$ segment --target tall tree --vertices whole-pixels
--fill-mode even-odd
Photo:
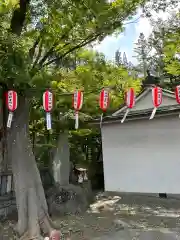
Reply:
[[[167,67],[168,63],[173,62],[173,61],[178,62],[178,55],[175,54],[178,53],[178,45],[179,45],[176,35],[177,37],[180,22],[179,17],[179,13],[175,10],[171,9],[173,10],[168,12],[168,16],[165,20],[160,18],[151,21],[153,28],[148,40],[148,46],[149,46],[151,50],[151,54],[149,60],[150,66],[154,71],[156,75],[160,78],[162,83],[165,81],[166,82],[170,80],[171,83],[175,81],[177,77],[177,73],[178,72],[174,71],[174,75]],[[174,46],[174,52],[172,47],[172,49],[171,48],[172,46]],[[169,51],[168,52],[168,48],[172,50]]]
[[[123,58],[122,62],[123,60],[123,65],[126,67],[128,67],[128,62],[127,57],[125,51],[123,54]]]
[[[180,75],[180,39],[179,37],[180,31],[179,27],[175,28],[177,27],[173,28],[171,25],[171,31],[167,32],[165,35],[164,47],[163,51],[164,55],[163,58],[165,65],[165,69],[167,72],[168,73],[174,76],[175,76],[175,81],[178,80],[178,79]],[[180,24],[180,15],[177,16],[177,19]]]
[[[121,53],[118,49],[115,53],[115,62],[117,66],[123,65],[122,64],[122,60]]]
[[[135,57],[137,58],[139,64],[138,67],[140,72],[143,73],[144,78],[146,77],[146,73],[149,67],[149,56],[150,50],[151,50],[145,37],[143,33],[140,33],[137,43],[135,44],[136,46],[134,50],[135,54],[136,53]]]
[[[33,97],[38,98],[45,88],[50,87],[50,83],[56,74],[59,63],[67,57],[71,53],[87,45],[96,40],[100,41],[106,36],[122,29],[122,23],[129,15],[133,14],[139,5],[144,1],[140,0],[126,2],[117,0],[110,3],[104,0],[100,1],[74,1],[45,0],[35,2],[31,0],[6,1],[1,9],[0,22],[1,31],[0,44],[0,56],[1,66],[0,71],[1,79],[0,83],[4,91],[14,88],[18,93],[19,98],[17,111],[14,115],[14,122],[7,136],[9,160],[11,158],[18,213],[18,221],[17,230],[22,239],[40,239],[41,232],[49,234],[52,230],[52,225],[48,213],[48,209],[42,184],[30,141],[29,130],[29,110],[33,101]]]

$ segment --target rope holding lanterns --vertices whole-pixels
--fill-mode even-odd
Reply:
[[[78,90],[74,92],[73,97],[73,107],[75,111],[75,129],[77,130],[79,127],[79,111],[81,110],[83,103],[83,92],[79,90]]]
[[[103,89],[100,93],[99,101],[99,105],[100,109],[104,112],[106,111],[109,105],[110,98],[109,95],[109,91],[105,89]],[[102,124],[103,114],[103,112],[101,115],[100,122],[100,128]]]
[[[154,107],[154,108],[149,119],[150,120],[152,120],[154,117],[156,113],[157,109],[162,103],[162,89],[159,87],[156,87],[152,88],[152,99]]]
[[[130,88],[125,94],[125,100],[127,108],[128,108],[125,113],[123,119],[122,117],[121,123],[125,123],[124,122],[131,108],[132,109],[134,107],[135,103],[135,90],[132,88]]]
[[[52,129],[51,118],[51,113],[53,106],[54,101],[52,100],[54,100],[53,97],[53,93],[51,91],[47,90],[43,93],[43,106],[44,110],[46,113],[46,124],[47,130],[48,130]]]
[[[6,99],[6,104],[9,112],[8,117],[7,124],[7,128],[11,128],[13,117],[14,112],[17,108],[18,103],[18,99],[17,92],[13,90],[9,90],[5,95]],[[53,110],[54,100],[53,94],[51,91],[47,90],[43,93],[43,106],[44,110],[46,113],[46,122],[47,130],[48,130],[52,129],[51,114],[52,108]],[[81,110],[83,103],[83,92],[79,90],[76,90],[73,95],[73,105],[75,112],[75,129],[79,129],[79,111]],[[162,92],[163,92],[162,88],[156,86],[152,88],[152,100],[154,107],[150,116],[149,120],[153,119],[156,113],[157,109],[162,103]],[[125,95],[125,101],[127,108],[127,109],[120,123],[124,123],[129,112],[135,105],[136,98],[135,94],[135,90],[133,88],[129,88]],[[100,126],[101,128],[104,112],[106,111],[109,106],[110,98],[108,89],[103,88],[100,93],[99,98],[99,106],[102,111],[102,113],[100,119]],[[180,85],[177,85],[175,89],[175,95],[177,103],[180,104]]]
[[[7,123],[7,128],[11,128],[12,121],[13,117],[13,113],[17,108],[17,100],[18,102],[17,92],[13,91],[14,90],[9,90],[6,95],[6,101],[7,107],[9,111]]]

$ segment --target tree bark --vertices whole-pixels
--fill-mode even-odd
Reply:
[[[14,115],[14,121],[12,127],[9,131],[8,136],[8,150],[9,156],[12,160],[12,167],[14,183],[16,199],[18,214],[18,219],[17,230],[20,236],[27,236],[21,239],[39,239],[41,233],[40,229],[45,233],[50,233],[52,229],[50,223],[48,213],[48,209],[42,184],[40,176],[32,149],[29,137],[29,131],[28,127],[29,121],[29,116],[28,101],[25,99],[21,99],[16,113]]]
[[[53,162],[53,174],[55,182],[61,185],[65,185],[64,186],[69,184],[70,165],[70,153],[68,139],[68,133],[67,131],[65,132],[60,133],[58,140],[58,142],[54,157]]]
[[[30,2],[30,0],[19,0],[19,6],[18,8],[14,10],[11,21],[11,27],[10,25],[11,32],[19,36],[20,36],[23,28],[24,23],[26,16],[27,10],[29,6]]]

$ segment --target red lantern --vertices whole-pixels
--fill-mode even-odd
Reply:
[[[75,110],[75,129],[78,129],[79,125],[79,114],[78,116],[79,111],[82,107],[83,103],[83,92],[81,91],[75,91],[73,95],[73,107]]]
[[[52,128],[51,125],[51,116],[50,112],[52,111],[54,102],[53,99],[53,93],[47,90],[47,91],[44,92],[43,97],[43,107],[46,113],[46,122],[47,130],[50,130]]]
[[[44,92],[43,97],[43,107],[46,112],[50,112],[52,110],[53,106],[53,96],[52,92],[51,92],[47,90],[47,91]]]
[[[176,85],[175,94],[177,103],[180,104],[180,85],[178,85],[177,87]]]
[[[83,100],[83,92],[79,91],[75,91],[73,97],[73,106],[76,111],[78,111],[82,108]]]
[[[12,123],[13,116],[13,112],[17,109],[17,93],[15,91],[11,90],[7,92],[6,97],[6,101],[7,107],[9,111],[7,123],[7,127],[10,128]]]
[[[102,110],[102,111],[106,111],[109,105],[109,92],[106,90],[104,89],[100,92],[99,105]]]
[[[132,108],[134,107],[135,103],[135,92],[133,88],[130,88],[126,93],[125,97],[126,105],[127,107],[131,109]]]
[[[11,90],[9,92],[8,90],[6,97],[6,101],[7,107],[10,112],[14,112],[17,108],[17,93],[15,91]]]
[[[161,105],[162,101],[162,89],[159,87],[155,87],[153,88],[152,89],[152,99],[154,107],[154,108],[151,114],[150,119],[150,120],[154,118],[156,112],[158,107]]]
[[[131,108],[132,109],[134,107],[135,103],[135,92],[133,88],[130,88],[125,94],[125,100],[127,108],[128,108],[125,113],[121,121],[122,124],[125,120]]]
[[[161,105],[162,101],[162,89],[160,87],[156,87],[152,89],[152,98],[154,107],[156,107],[156,108]]]

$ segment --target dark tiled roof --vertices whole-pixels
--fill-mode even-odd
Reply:
[[[176,105],[161,107],[157,109],[155,117],[158,116],[168,115],[175,114],[180,114],[180,105],[178,104]],[[152,112],[153,108],[150,108],[150,109],[134,111],[129,112],[126,118],[126,121],[129,120],[145,118],[149,118]],[[107,123],[120,122],[124,115],[124,113],[122,113],[117,116],[108,116],[104,117],[102,122],[105,123]],[[89,123],[95,124],[95,125],[100,123],[100,118],[98,118],[93,120]]]

